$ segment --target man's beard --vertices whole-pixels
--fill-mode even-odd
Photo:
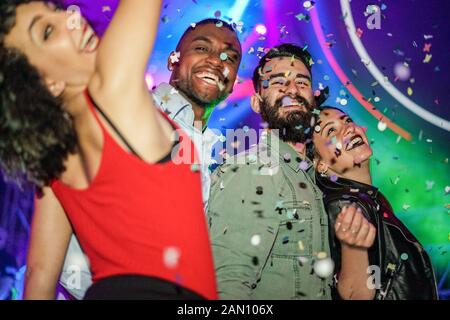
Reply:
[[[279,131],[279,136],[283,141],[293,143],[305,143],[312,135],[311,125],[312,127],[315,122],[315,115],[311,112],[314,107],[306,99],[299,95],[297,95],[291,99],[296,99],[299,103],[303,103],[307,111],[297,110],[289,112],[286,116],[281,116],[279,110],[282,109],[282,103],[283,97],[277,100],[273,106],[271,106],[267,99],[263,98],[260,106],[262,119],[268,124],[269,129],[273,130],[276,129]]]

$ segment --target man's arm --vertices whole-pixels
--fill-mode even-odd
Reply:
[[[210,233],[215,263],[215,267],[218,284],[218,292],[221,299],[251,299],[252,287],[256,284],[259,272],[266,261],[275,237],[267,233],[267,224],[263,224],[251,210],[250,200],[252,195],[253,178],[249,168],[242,167],[234,173],[230,164],[218,168],[213,176],[213,181],[208,208],[208,216],[210,223]],[[251,244],[252,236],[262,234],[260,244],[256,246]]]
[[[72,231],[71,226],[61,205],[50,188],[44,188],[44,198],[36,200],[36,210],[33,219],[27,263],[25,290],[25,299],[34,300],[40,300],[55,299],[56,295],[56,287]]]

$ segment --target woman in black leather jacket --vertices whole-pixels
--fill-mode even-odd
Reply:
[[[429,257],[421,245],[402,222],[394,214],[392,208],[388,201],[378,189],[372,185],[372,181],[369,164],[369,160],[372,155],[372,150],[363,129],[355,124],[343,111],[333,107],[323,107],[313,135],[314,146],[309,147],[309,156],[314,159],[316,170],[316,183],[322,190],[324,194],[324,202],[329,216],[330,226],[335,226],[336,219],[340,220],[339,213],[343,207],[353,204],[358,206],[365,217],[377,230],[374,243],[367,251],[369,270],[359,270],[359,273],[366,272],[368,277],[367,285],[376,289],[375,299],[384,300],[405,300],[438,299],[435,277]],[[336,236],[337,228],[330,228],[330,244],[332,257],[336,264],[336,278],[338,282],[341,260],[341,243]],[[352,234],[353,230],[343,230]],[[336,291],[336,299],[340,297]],[[362,264],[360,268],[366,267]]]

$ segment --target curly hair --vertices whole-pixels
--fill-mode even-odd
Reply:
[[[20,185],[31,184],[37,189],[38,193],[53,180],[58,178],[65,171],[64,160],[75,151],[77,141],[76,134],[71,117],[63,109],[62,100],[54,97],[45,85],[37,69],[30,64],[26,56],[17,49],[9,48],[4,44],[4,40],[14,26],[17,6],[34,0],[3,0],[0,4],[0,160],[0,169],[7,180],[12,180]]]

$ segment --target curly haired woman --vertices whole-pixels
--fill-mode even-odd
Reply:
[[[76,234],[90,262],[94,283],[87,293],[85,299],[121,298],[142,299],[179,299],[216,298],[215,280],[207,230],[203,211],[199,173],[186,164],[176,165],[174,160],[180,156],[180,141],[191,141],[164,114],[156,109],[144,81],[146,65],[156,37],[161,1],[131,0],[121,2],[108,30],[101,41],[84,18],[76,28],[67,23],[68,15],[47,1],[5,0],[0,3],[0,161],[2,170],[10,179],[34,184],[41,196],[36,202],[28,260],[26,299],[54,299],[56,285],[72,230]]]

